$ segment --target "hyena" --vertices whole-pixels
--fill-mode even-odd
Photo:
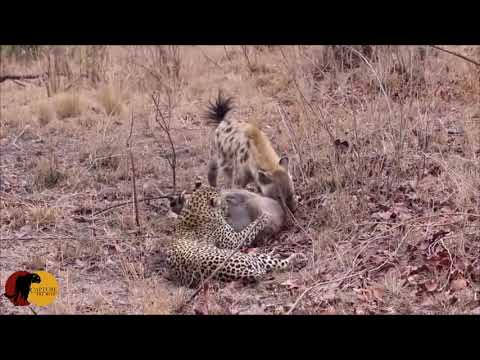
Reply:
[[[268,138],[260,129],[250,123],[226,116],[233,107],[232,98],[225,98],[220,91],[218,97],[214,103],[210,102],[206,115],[207,119],[216,126],[212,140],[208,171],[208,179],[210,186],[216,187],[219,168],[233,189],[241,189],[251,182],[255,183],[263,195],[279,201],[282,205],[285,204],[293,213],[297,205],[292,178],[289,171],[289,160],[287,156],[279,157]]]

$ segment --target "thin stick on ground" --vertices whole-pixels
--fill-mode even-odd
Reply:
[[[91,217],[94,217],[105,212],[112,210],[116,208],[131,204],[135,202],[132,200],[113,205],[98,211],[92,214]],[[138,203],[153,200],[166,199],[170,199],[175,196],[179,196],[181,194],[179,193],[176,194],[166,195],[151,197],[150,197],[139,199],[137,201]],[[94,221],[94,219],[83,219],[82,217],[82,220],[87,221]],[[183,194],[191,194],[190,192],[186,192]]]
[[[43,73],[41,74],[19,75],[12,74],[8,74],[0,76],[0,83],[1,83],[7,80],[13,80],[11,81],[20,80],[24,80],[35,79],[43,77],[47,73]]]
[[[19,138],[23,135],[28,128],[30,128],[30,125],[27,124],[23,129],[14,139],[11,143],[11,145],[16,146],[16,143]]]
[[[134,161],[133,154],[130,147],[130,141],[132,136],[133,130],[134,116],[132,111],[131,121],[130,128],[130,132],[126,142],[127,151],[129,155],[132,173],[132,181],[134,210],[135,220],[137,228],[140,229],[140,225],[138,208],[138,204],[136,186],[136,178],[135,165]]]
[[[91,216],[93,217],[100,214],[116,208],[134,203],[133,199],[132,201],[128,201],[113,205],[106,208],[98,211],[92,214]],[[163,199],[169,199],[173,196],[169,195],[163,195],[165,196],[160,196],[144,198],[140,199],[137,200],[138,203],[152,200]]]
[[[286,313],[288,315],[292,313],[306,294],[315,288],[321,286],[345,280],[350,278],[355,277],[366,271],[367,270],[362,270],[358,272],[350,275],[348,273],[338,278],[322,282],[315,283],[315,284],[303,291],[301,295],[298,297],[294,303]]]

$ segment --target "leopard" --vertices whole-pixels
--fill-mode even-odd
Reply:
[[[251,224],[263,214],[268,214],[268,219],[263,230],[258,233],[252,245],[256,247],[269,244],[275,239],[277,234],[285,227],[286,219],[286,213],[277,201],[254,192],[243,189],[226,189],[221,191],[222,198],[218,200],[219,206],[226,221],[236,232],[240,232]],[[170,200],[170,210],[178,216],[181,212],[186,201],[185,191],[179,195],[173,196]]]
[[[294,264],[298,254],[293,254],[287,258],[282,259],[275,257],[271,254],[244,252],[237,250],[248,248],[258,232],[262,231],[268,220],[268,215],[263,214],[241,231],[237,232],[227,223],[218,204],[222,194],[212,186],[196,184],[191,197],[184,205],[175,227],[175,238],[167,252],[167,261],[170,271],[169,278],[187,287],[194,287],[211,275],[216,271],[212,278],[224,282],[241,280],[249,282],[257,282],[268,273],[287,270]]]
[[[226,97],[221,89],[215,101],[210,101],[204,113],[207,124],[213,126],[214,130],[211,136],[207,175],[210,186],[217,187],[217,183],[219,172],[224,176],[229,188],[236,189],[243,189],[252,182],[262,194],[278,201],[287,207],[292,213],[296,211],[298,201],[295,191],[293,179],[289,169],[289,157],[278,155],[266,134],[254,124],[230,115],[234,105],[234,97]]]

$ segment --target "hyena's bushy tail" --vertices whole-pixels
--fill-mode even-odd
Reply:
[[[222,91],[219,91],[218,96],[215,102],[210,102],[207,109],[205,116],[208,121],[212,124],[217,125],[221,123],[224,119],[227,114],[233,107],[233,97],[224,97]]]

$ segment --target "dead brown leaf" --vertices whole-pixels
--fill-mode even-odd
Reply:
[[[372,215],[373,218],[377,220],[388,220],[396,218],[396,214],[394,212],[390,211],[380,211],[373,214]]]
[[[326,308],[321,310],[321,313],[324,314],[329,315],[333,315],[337,313],[337,312],[333,306],[330,305]]]
[[[290,290],[294,289],[298,289],[300,285],[296,284],[295,280],[291,280],[289,279],[279,284],[282,286],[286,287]]]
[[[455,291],[458,291],[464,289],[467,285],[467,281],[463,278],[457,278],[459,279],[452,280],[450,284],[450,288]]]
[[[382,300],[383,297],[385,293],[385,290],[383,288],[377,287],[375,287],[371,290],[374,297],[375,298],[378,300]]]
[[[438,284],[436,280],[432,279],[427,281],[422,285],[424,285],[427,292],[433,292],[438,288]]]

